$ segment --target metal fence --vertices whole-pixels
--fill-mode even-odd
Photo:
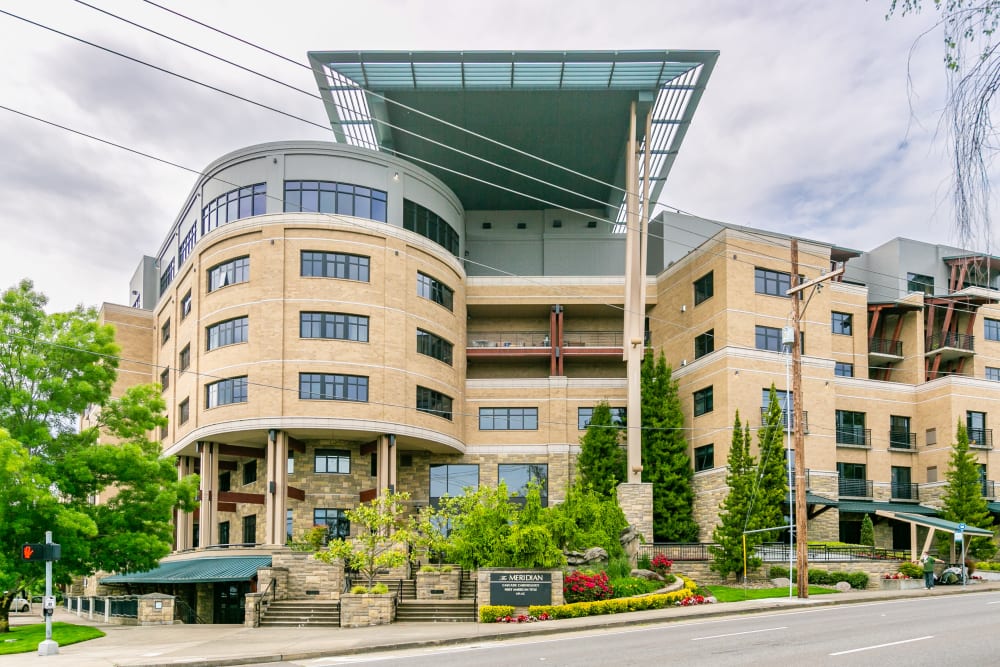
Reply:
[[[809,561],[820,562],[867,561],[878,560],[909,560],[911,554],[906,550],[901,550],[848,546],[810,545],[808,549]],[[713,559],[709,547],[718,545],[711,543],[653,543],[639,545],[638,556],[652,558],[657,555],[663,555],[673,561],[707,561]],[[754,555],[768,562],[786,562],[789,558],[789,545],[785,543],[764,543],[755,548]]]

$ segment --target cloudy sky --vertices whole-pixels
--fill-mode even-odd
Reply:
[[[945,85],[940,33],[932,31],[914,46],[917,37],[932,27],[934,14],[885,20],[887,0],[579,0],[399,0],[329,1],[159,0],[185,15],[305,64],[308,50],[443,50],[702,49],[722,52],[661,201],[697,215],[867,250],[897,236],[953,244],[946,146],[937,124]],[[311,97],[237,70],[73,0],[1,0],[0,5],[0,106],[0,125],[0,289],[28,276],[49,297],[52,310],[128,300],[128,281],[143,254],[154,254],[201,168],[226,152],[261,141],[332,138],[329,132],[157,71],[122,56],[140,60],[325,125],[323,105]],[[313,93],[316,84],[309,70],[261,52],[139,0],[91,0],[99,8]],[[89,139],[51,124],[103,139],[180,166],[173,166]]]

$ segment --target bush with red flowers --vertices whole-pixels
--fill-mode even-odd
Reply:
[[[586,602],[609,599],[613,597],[613,589],[606,573],[602,572],[595,574],[591,574],[575,570],[564,577],[564,598],[566,603]]]
[[[667,574],[672,566],[672,561],[662,554],[655,555],[650,562],[651,569],[661,575]]]
[[[704,596],[699,594],[695,594],[674,603],[678,606],[691,606],[710,603],[710,600]]]

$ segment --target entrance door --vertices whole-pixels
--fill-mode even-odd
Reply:
[[[214,606],[213,622],[217,624],[243,624],[245,620],[245,596],[250,590],[249,582],[221,582],[215,584],[214,595]]]

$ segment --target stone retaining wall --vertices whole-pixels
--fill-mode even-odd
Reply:
[[[366,627],[392,623],[395,618],[395,597],[391,594],[343,594],[340,599],[340,621],[341,627]]]

